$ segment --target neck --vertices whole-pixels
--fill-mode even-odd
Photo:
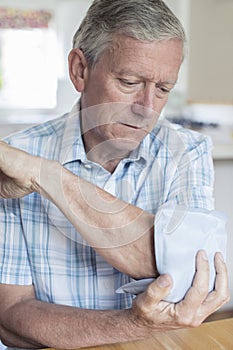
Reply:
[[[120,161],[125,158],[129,156],[130,152],[129,150],[121,149],[116,148],[114,144],[114,140],[108,140],[104,142],[96,143],[93,142],[93,139],[88,137],[88,133],[87,133],[83,135],[83,140],[86,153],[88,159],[91,161],[99,164],[104,168],[111,173],[113,173]]]

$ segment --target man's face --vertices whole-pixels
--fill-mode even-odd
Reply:
[[[82,92],[81,102],[83,113],[83,126],[85,131],[90,130],[84,135],[85,145],[88,151],[92,148],[101,143],[106,142],[111,146],[124,152],[130,151],[138,146],[142,139],[153,129],[164,106],[168,99],[169,93],[176,83],[183,56],[183,50],[182,43],[177,39],[149,42],[143,42],[127,37],[118,37],[112,49],[105,52],[93,69],[89,69],[85,82],[85,86]]]

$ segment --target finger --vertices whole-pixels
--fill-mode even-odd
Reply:
[[[205,250],[201,250],[197,253],[196,258],[196,271],[192,285],[192,286],[188,291],[182,303],[182,304],[187,305],[185,304],[191,305],[193,309],[198,309],[198,308],[206,298],[208,294],[209,282],[209,264],[207,256]]]
[[[142,298],[143,303],[143,307],[146,309],[150,309],[162,300],[169,294],[170,290],[172,287],[172,279],[169,275],[165,274],[167,275],[161,275],[153,282],[148,286],[145,292],[140,295]]]
[[[228,279],[227,268],[226,263],[225,263],[221,253],[217,253],[216,252],[214,261],[215,265],[216,274],[215,285],[214,291],[210,293],[205,302],[205,306],[207,305],[209,309],[211,306],[212,311],[211,312],[215,311],[228,301],[229,301],[230,295],[228,283]]]
[[[229,290],[228,283],[228,279],[227,268],[226,264],[221,253],[217,253],[216,252],[214,261],[215,263],[216,274],[215,287],[215,291],[219,294],[230,291]]]

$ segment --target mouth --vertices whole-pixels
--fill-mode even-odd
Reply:
[[[134,125],[120,122],[121,125],[128,127],[132,129],[137,130],[144,129],[140,126]]]

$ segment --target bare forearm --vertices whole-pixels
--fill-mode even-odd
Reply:
[[[113,266],[123,272],[136,278],[154,277],[157,273],[155,263],[153,230],[154,216],[146,212],[139,208],[120,200],[108,193],[88,182],[74,175],[55,162],[45,162],[42,168],[38,186],[42,194],[52,201],[65,214],[68,219],[81,234],[90,245],[97,251]]]
[[[155,264],[154,253],[154,245],[153,230],[154,216],[134,206],[120,200],[90,183],[74,175],[62,167],[59,163],[32,156],[22,151],[13,148],[3,142],[0,142],[0,178],[1,182],[0,195],[5,198],[14,198],[21,197],[35,191],[40,192],[53,202],[64,213],[68,219],[81,234],[89,243],[95,249],[113,266],[125,273],[136,278],[154,277],[157,273]]]
[[[32,287],[4,286],[0,289],[0,338],[8,345],[12,347],[33,347],[29,344],[40,344],[36,347],[74,348],[128,341],[145,338],[158,331],[162,332],[173,329],[197,326],[208,316],[229,301],[228,279],[226,266],[220,254],[215,255],[216,279],[214,292],[208,293],[208,286],[209,266],[203,250],[197,254],[196,263],[196,272],[192,286],[182,301],[174,304],[163,301],[171,290],[172,283],[170,275],[161,275],[142,293],[135,298],[131,309],[107,311],[81,309],[45,303],[33,299]],[[22,345],[22,338],[25,343],[30,345]],[[8,332],[2,332],[3,327]]]
[[[35,300],[31,300],[15,305],[5,312],[4,318],[4,326],[7,331],[6,345],[13,347],[24,347],[30,348],[34,347],[75,348],[129,341],[139,339],[148,335],[148,330],[134,324],[132,315],[130,310],[122,310],[108,311],[80,309],[67,306],[49,304]]]

